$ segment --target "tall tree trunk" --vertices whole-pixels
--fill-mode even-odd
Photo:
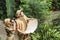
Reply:
[[[7,12],[7,17],[8,17],[12,18],[14,15],[14,7],[15,5],[14,4],[15,0],[6,0],[6,4]]]

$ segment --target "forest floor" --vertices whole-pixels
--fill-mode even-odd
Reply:
[[[2,40],[6,40],[7,35],[6,37],[6,35],[5,26],[2,20],[0,20],[0,39]],[[60,14],[60,11],[54,11],[54,14],[52,15],[56,14]],[[16,34],[15,36],[15,40],[18,40],[18,36]]]

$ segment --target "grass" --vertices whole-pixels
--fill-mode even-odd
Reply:
[[[1,36],[0,39],[1,40]]]

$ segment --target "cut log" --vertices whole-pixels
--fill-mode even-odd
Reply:
[[[36,19],[32,19],[34,20],[29,20],[27,27],[27,28],[24,32],[20,31],[21,33],[26,34],[33,33],[37,28],[38,24],[38,20]]]

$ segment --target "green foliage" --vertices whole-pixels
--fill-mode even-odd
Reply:
[[[4,9],[6,9],[5,5],[5,3],[6,5],[5,0],[0,0],[0,19],[2,19],[6,18],[6,10]]]
[[[60,10],[60,0],[53,0],[52,3],[52,9],[55,10]]]
[[[52,13],[49,11],[49,8],[51,6],[51,2],[50,2],[51,0],[48,1],[48,0],[29,0],[28,1],[26,0],[25,1],[23,0],[23,1],[21,0],[21,2],[24,2],[24,4],[20,5],[20,9],[23,9],[29,17],[35,17],[35,18],[39,18],[40,20],[42,20],[46,18],[46,13],[48,17]],[[38,15],[38,16],[37,16]],[[41,18],[41,19],[40,18]]]

